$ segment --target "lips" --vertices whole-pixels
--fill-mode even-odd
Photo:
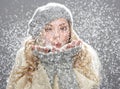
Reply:
[[[54,45],[58,48],[60,48],[62,44],[59,42],[58,42]]]

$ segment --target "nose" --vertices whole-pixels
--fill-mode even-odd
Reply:
[[[60,33],[59,33],[58,29],[55,29],[55,31],[53,35],[54,35],[54,39],[58,39],[60,37]]]

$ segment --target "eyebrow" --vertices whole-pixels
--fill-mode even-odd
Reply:
[[[66,23],[62,23],[58,26],[62,26],[66,25]],[[48,26],[52,26],[50,27],[54,26],[52,25],[48,23],[48,24],[45,25]]]
[[[53,26],[50,24],[46,24],[46,26]]]
[[[63,23],[58,26],[61,26],[66,25],[66,23]]]

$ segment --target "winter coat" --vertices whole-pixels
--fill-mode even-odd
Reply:
[[[41,57],[40,64],[38,66],[38,70],[36,70],[33,74],[32,83],[29,83],[29,81],[26,85],[26,76],[21,77],[16,83],[12,82],[14,81],[14,77],[17,77],[15,73],[16,70],[21,66],[26,66],[26,61],[24,52],[25,48],[24,46],[17,52],[14,65],[10,73],[10,75],[7,82],[8,82],[7,85],[6,89],[97,89],[99,88],[100,80],[100,72],[99,74],[100,68],[100,62],[98,58],[98,56],[96,52],[91,46],[86,43],[82,41],[82,44],[77,48],[75,48],[79,50],[75,51],[74,49],[70,50],[69,49],[66,55],[63,51],[62,56],[59,57],[61,59],[67,59],[67,61],[66,62],[62,61],[62,63],[66,63],[65,65],[58,63],[57,65],[55,61],[53,62],[55,63],[51,62],[52,60],[51,55],[43,56],[42,57],[40,56],[41,54],[39,52],[39,59]],[[73,63],[74,59],[71,57],[78,53],[79,51],[81,54],[81,56],[76,57],[81,60],[81,66],[79,67],[73,67]],[[55,56],[55,53],[53,59],[54,61],[54,58],[57,62],[59,59],[54,57],[56,56],[57,55],[58,58],[58,56],[57,52]],[[51,65],[50,67],[50,63],[54,63]],[[60,66],[56,68],[55,68],[56,66]],[[67,68],[66,66],[68,66],[68,70]],[[34,52],[33,52],[34,54],[36,53]],[[68,56],[69,58],[66,57]],[[51,61],[48,60],[50,59]],[[64,69],[59,69],[62,68]],[[65,70],[64,68],[65,66]],[[58,72],[60,73],[57,73]]]

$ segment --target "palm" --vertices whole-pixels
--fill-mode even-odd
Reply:
[[[72,42],[67,44],[60,48],[58,48],[54,46],[50,47],[52,48],[45,47],[34,45],[30,46],[32,47],[32,50],[36,50],[46,53],[50,52],[61,51],[62,50],[63,51],[67,49],[72,48],[76,46],[79,46],[81,42],[80,40],[76,40],[72,41]]]

